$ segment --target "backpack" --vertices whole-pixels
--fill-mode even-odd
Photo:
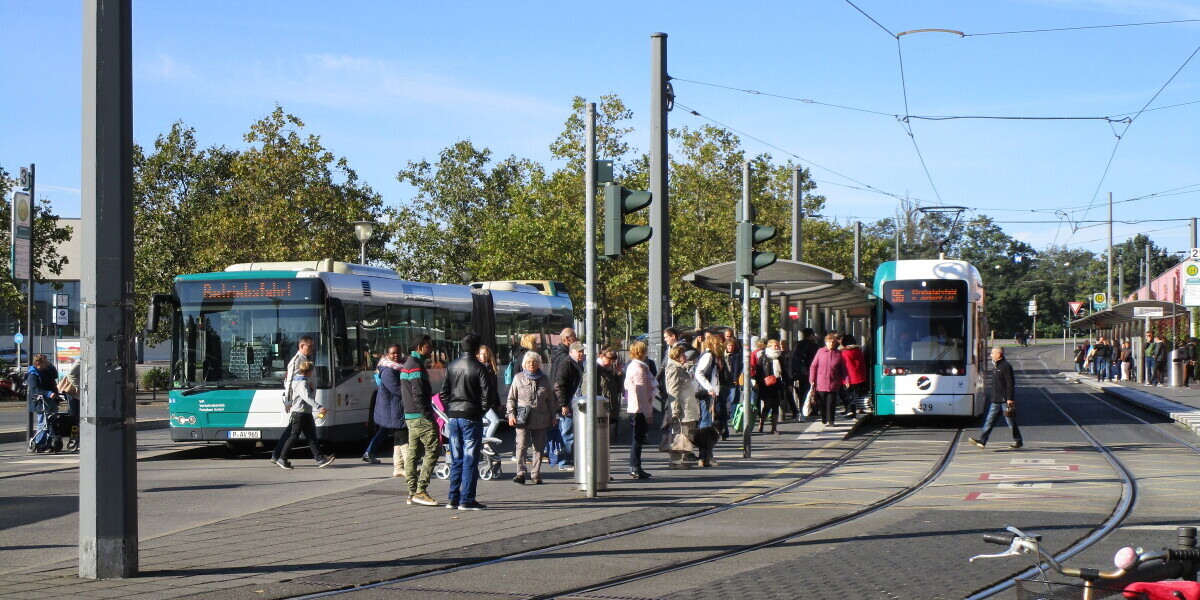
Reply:
[[[514,379],[521,370],[520,362],[517,358],[514,352],[514,356],[510,359],[510,363],[505,368],[503,377],[505,385],[511,386]]]

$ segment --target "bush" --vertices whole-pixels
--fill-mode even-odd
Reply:
[[[141,379],[141,384],[143,389],[148,390],[156,389],[161,390],[168,388],[170,384],[170,375],[168,370],[164,368],[158,367],[147,370],[143,373]]]

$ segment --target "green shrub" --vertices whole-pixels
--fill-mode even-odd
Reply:
[[[170,375],[168,369],[157,367],[148,370],[143,373],[141,379],[141,385],[143,389],[148,390],[156,389],[160,390],[167,389],[170,383]]]

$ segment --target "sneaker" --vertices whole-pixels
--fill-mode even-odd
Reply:
[[[438,506],[437,502],[425,492],[420,492],[410,498],[411,502],[424,506]]]
[[[1008,447],[1011,449],[1019,449],[1023,447],[1023,442],[1017,441],[1019,442],[1015,442]]]
[[[510,462],[516,463],[520,461],[519,460],[518,456],[514,455],[510,459],[509,458]]]
[[[512,482],[519,484],[524,484],[526,480],[525,474],[518,474],[512,478]]]
[[[294,468],[288,460],[284,459],[278,459],[272,462],[281,468],[286,470],[290,470]]]
[[[406,500],[406,504],[408,505],[412,505],[414,503],[412,495],[408,495]]]
[[[486,509],[486,506],[478,502],[466,502],[459,505],[456,509],[463,511],[477,511]]]
[[[460,506],[458,502],[450,501],[449,500],[445,506],[448,509],[453,510],[457,510]]]
[[[540,477],[540,476],[536,476],[532,478],[532,483],[535,484],[539,485],[543,484],[543,481]]]
[[[968,441],[977,447],[983,450],[986,446],[986,443],[972,437],[968,437]]]
[[[335,458],[333,455],[329,455],[318,461],[317,466],[319,468],[323,468],[334,462]]]
[[[371,464],[380,464],[381,462],[379,459],[366,454],[362,455],[362,461]]]
[[[566,465],[558,467],[558,470],[564,472],[573,472],[575,471],[575,467],[571,465]]]

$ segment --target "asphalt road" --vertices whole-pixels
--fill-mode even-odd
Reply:
[[[5,402],[0,405],[0,431],[26,428],[27,413],[25,404],[18,402]],[[136,409],[138,420],[149,418],[154,419],[165,419],[170,415],[164,400],[154,404],[139,404]],[[165,396],[159,396],[165,400]]]

